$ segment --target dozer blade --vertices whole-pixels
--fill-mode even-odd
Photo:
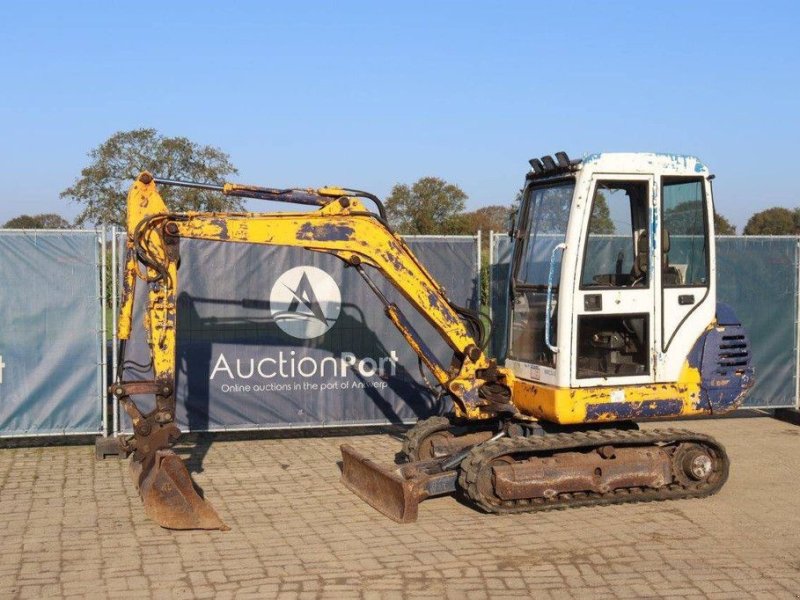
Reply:
[[[149,472],[143,475],[141,464],[135,461],[131,461],[131,472],[142,498],[146,514],[161,527],[181,530],[192,529],[225,530],[229,529],[222,521],[210,504],[199,496],[194,486],[188,471],[182,460],[171,450],[158,450],[155,455],[155,460]]]
[[[417,520],[419,502],[433,495],[448,493],[455,490],[457,471],[429,472],[425,469],[437,470],[438,461],[428,461],[399,466],[383,466],[374,462],[357,451],[351,445],[341,445],[343,463],[342,468],[342,481],[346,487],[382,514],[399,523],[409,523]]]

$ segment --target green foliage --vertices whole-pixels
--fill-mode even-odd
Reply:
[[[412,185],[400,184],[395,185],[386,201],[387,215],[392,226],[400,233],[410,235],[445,234],[457,234],[463,232],[464,224],[461,214],[464,210],[467,194],[459,187],[436,177],[423,177]]]
[[[794,235],[800,232],[800,212],[797,208],[794,211],[780,207],[773,207],[756,213],[750,217],[743,231],[744,235]]]
[[[609,209],[606,198],[602,193],[598,192],[595,197],[592,209],[589,226],[589,233],[594,234],[614,234],[616,230],[615,225],[611,218]]]
[[[479,230],[482,234],[481,239],[481,279],[480,302],[481,306],[488,306],[490,300],[489,279],[489,248],[490,240],[489,231],[499,233],[508,231],[513,208],[511,206],[491,205],[461,215],[462,225],[460,234],[476,235]]]
[[[671,235],[687,235],[702,236],[705,232],[704,220],[703,216],[705,210],[701,201],[697,200],[690,200],[678,204],[664,211],[663,220]]]
[[[530,200],[532,204],[530,210],[535,210],[535,217],[537,229],[537,234],[558,234],[562,235],[566,233],[574,189],[574,184],[563,184],[538,189],[533,191]]]
[[[88,154],[92,162],[81,171],[81,175],[72,186],[61,192],[60,196],[83,205],[83,209],[76,219],[76,224],[111,224],[124,225],[125,219],[127,191],[137,175],[146,170],[161,178],[178,179],[217,184],[223,184],[228,176],[238,173],[227,154],[215,147],[200,145],[184,137],[165,137],[153,129],[138,129],[116,133]],[[211,191],[164,186],[159,190],[168,206],[177,211],[197,210],[208,211],[239,210],[242,202]]]
[[[44,214],[30,215],[24,214],[11,219],[4,224],[2,228],[11,229],[63,229],[70,228],[70,223],[58,214],[50,213],[42,213]]]
[[[726,218],[715,211],[714,214],[714,227],[716,235],[736,235],[736,229],[734,225],[729,222]]]
[[[488,231],[501,232],[506,232],[509,228],[512,209],[510,206],[497,205],[489,205],[470,212],[463,213],[461,217],[462,221],[462,229],[464,234],[476,234],[481,230],[488,241]]]
[[[664,216],[664,222],[669,224],[670,233],[674,235],[704,235],[703,221],[704,207],[699,201],[686,201],[666,210]],[[715,211],[714,216],[714,223],[715,235],[736,235],[736,228],[726,218]]]
[[[479,304],[481,312],[486,312],[488,313],[491,301],[490,278],[490,272],[491,266],[489,263],[489,258],[488,253],[482,253],[481,257],[480,274],[480,278],[481,288],[479,292]]]

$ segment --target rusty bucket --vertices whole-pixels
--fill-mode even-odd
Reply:
[[[180,457],[170,450],[160,450],[155,452],[154,460],[145,473],[140,462],[131,460],[131,474],[139,490],[147,515],[160,526],[169,529],[185,530],[192,529],[225,530],[229,529],[222,521],[212,506],[198,494],[187,469]]]

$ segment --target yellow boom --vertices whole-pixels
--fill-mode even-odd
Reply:
[[[175,363],[179,244],[181,238],[296,247],[334,255],[356,269],[383,303],[388,316],[440,384],[453,398],[457,416],[478,420],[516,411],[510,401],[512,375],[487,357],[465,323],[466,311],[451,304],[445,293],[398,235],[394,234],[381,216],[367,210],[358,195],[372,199],[370,195],[338,188],[324,188],[316,190],[279,190],[229,184],[215,188],[227,195],[262,198],[320,206],[315,212],[246,213],[170,213],[155,184],[212,186],[159,180],[145,172],[137,178],[128,195],[126,263],[118,335],[124,346],[131,333],[133,305],[137,279],[146,281],[148,298],[145,322],[155,378],[150,382],[117,382],[111,389],[133,421],[134,436],[124,442],[134,456],[135,478],[149,515],[166,528],[212,528],[225,527],[207,503],[196,496],[181,461],[169,450],[180,434],[175,424]],[[398,307],[381,293],[369,273],[378,271],[429,321],[454,351],[452,363],[446,364],[433,354]],[[130,396],[144,393],[155,394],[155,409],[142,413]]]

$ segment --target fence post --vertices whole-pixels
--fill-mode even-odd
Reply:
[[[493,320],[493,276],[494,254],[494,231],[490,229],[489,234],[488,263],[488,303],[489,305],[488,312],[490,320]]]
[[[107,374],[107,346],[106,342],[107,332],[107,259],[106,251],[107,233],[106,225],[102,225],[100,234],[101,248],[100,264],[101,272],[100,283],[101,321],[101,359],[100,363],[101,373],[101,381],[100,398],[102,403],[103,437],[108,437],[109,432],[108,423],[108,414],[107,391],[108,387]]]
[[[774,411],[774,417],[781,420],[800,426],[800,238],[796,238],[795,253],[795,273],[796,277],[795,284],[795,336],[794,348],[795,352],[795,395],[794,408],[779,408]]]
[[[119,303],[118,282],[119,269],[118,240],[118,232],[115,224],[111,229],[112,246],[111,251],[111,272],[112,284],[111,288],[112,300],[111,298],[112,310],[112,381],[116,383],[118,374],[117,372],[119,363],[117,330],[118,326]],[[114,394],[112,402],[112,435],[116,435],[119,431],[119,409],[118,398]]]
[[[795,341],[794,345],[795,353],[795,409],[800,408],[800,238],[797,238],[795,244],[795,274],[796,276],[794,289],[795,293]]]
[[[482,289],[482,267],[481,263],[482,255],[482,245],[481,230],[479,229],[476,234],[477,246],[477,305],[476,309],[479,314],[481,311]]]

